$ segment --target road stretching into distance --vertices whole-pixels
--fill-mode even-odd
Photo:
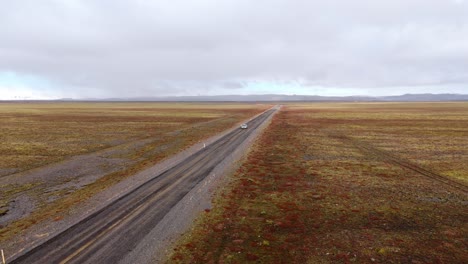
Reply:
[[[208,176],[212,170],[249,137],[265,120],[277,110],[276,107],[265,112],[248,122],[248,129],[236,129],[182,161],[178,164],[156,176],[132,191],[59,234],[40,245],[26,252],[8,263],[14,264],[25,263],[116,263],[137,246],[140,240],[153,229],[176,204],[200,182]]]

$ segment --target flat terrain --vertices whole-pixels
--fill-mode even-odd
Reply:
[[[116,263],[136,247],[140,240],[153,229],[158,223],[190,190],[211,173],[211,171],[245,141],[275,110],[270,110],[248,122],[250,129],[236,129],[181,162],[176,166],[158,175],[136,189],[97,212],[55,237],[10,263]]]
[[[207,122],[214,123],[208,128],[220,130],[253,114],[262,106],[243,104],[150,103],[46,103],[0,103],[0,126],[2,130],[0,137],[0,176],[19,172],[62,160],[68,157],[100,150],[138,140],[159,137],[166,137],[168,132],[188,130],[198,127]],[[204,129],[196,132],[205,133]]]
[[[21,236],[25,230],[39,223],[47,221],[52,224],[64,218],[68,212],[96,194],[143,169],[150,167],[166,158],[187,148],[192,145],[229,128],[267,109],[268,105],[244,104],[187,103],[85,103],[69,102],[12,103],[2,102],[0,106],[0,126],[2,130],[0,137],[0,245],[4,249],[10,239]]]
[[[468,258],[468,103],[313,103],[285,105],[275,117],[244,163],[232,177],[232,181],[214,198],[214,207],[199,218],[191,231],[181,238],[168,258],[168,263],[243,263],[248,262],[273,263],[465,263]]]

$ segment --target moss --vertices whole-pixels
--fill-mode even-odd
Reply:
[[[49,193],[49,197],[57,198],[52,202],[40,201],[38,208],[27,217],[11,223],[0,230],[0,242],[9,239],[37,223],[53,219],[60,219],[76,206],[103,190],[144,169],[152,166],[166,158],[177,153],[206,138],[214,135],[253,115],[266,109],[269,105],[243,104],[197,104],[131,103],[66,103],[24,104],[18,103],[0,104],[0,111],[16,121],[7,125],[10,133],[0,146],[0,154],[14,147],[21,151],[10,156],[12,160],[17,159],[15,165],[24,169],[60,160],[73,155],[97,150],[108,147],[115,141],[120,143],[143,138],[156,138],[145,145],[128,150],[123,157],[131,159],[133,163],[122,170],[105,175],[98,180],[78,190],[65,190]],[[2,186],[0,202],[8,203],[11,198],[19,193],[27,193],[36,198],[44,188],[34,188],[42,183]],[[50,145],[48,149],[30,147],[31,142],[35,144]],[[26,127],[40,131],[40,133],[25,133]],[[5,166],[4,160],[0,159],[0,167]],[[28,155],[18,155],[23,149]],[[174,131],[184,131],[178,134],[168,133]],[[40,155],[38,162],[34,162],[36,155]],[[75,147],[80,150],[77,153]]]
[[[387,161],[382,157],[363,151],[353,141],[388,151],[399,158],[413,162],[437,172],[441,165],[452,169],[447,175],[466,174],[466,166],[459,165],[468,163],[467,138],[460,135],[468,133],[468,103],[423,104],[290,104],[275,116],[270,126],[261,137],[239,170],[231,176],[232,182],[215,196],[213,208],[198,219],[192,229],[178,242],[169,258],[169,263],[242,263],[252,261],[263,263],[374,263],[402,263],[411,262],[434,263],[462,263],[466,257],[465,247],[467,230],[463,195],[436,184],[429,178]],[[354,140],[342,140],[336,137],[337,133],[345,135]],[[440,159],[440,152],[453,153]],[[450,138],[456,134],[457,143]]]

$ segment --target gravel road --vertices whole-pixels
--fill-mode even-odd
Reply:
[[[218,165],[241,145],[260,126],[277,110],[272,109],[249,121],[249,128],[244,130],[236,129],[192,155],[173,167],[152,178],[140,186],[62,232],[11,261],[8,263],[117,263],[125,259],[164,218],[176,205],[202,181],[209,176]]]

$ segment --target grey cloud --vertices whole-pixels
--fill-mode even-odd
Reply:
[[[116,95],[149,94],[211,93],[215,94],[223,89],[238,89],[249,82],[264,81],[294,82],[298,80],[305,84],[327,87],[346,87],[380,89],[405,86],[468,84],[468,1],[429,0],[347,1],[332,0],[324,1],[290,0],[234,0],[224,1],[204,0],[184,1],[180,0],[164,1],[52,1],[17,0],[0,2],[0,70],[38,76],[48,80],[64,91],[80,89],[88,93]]]

